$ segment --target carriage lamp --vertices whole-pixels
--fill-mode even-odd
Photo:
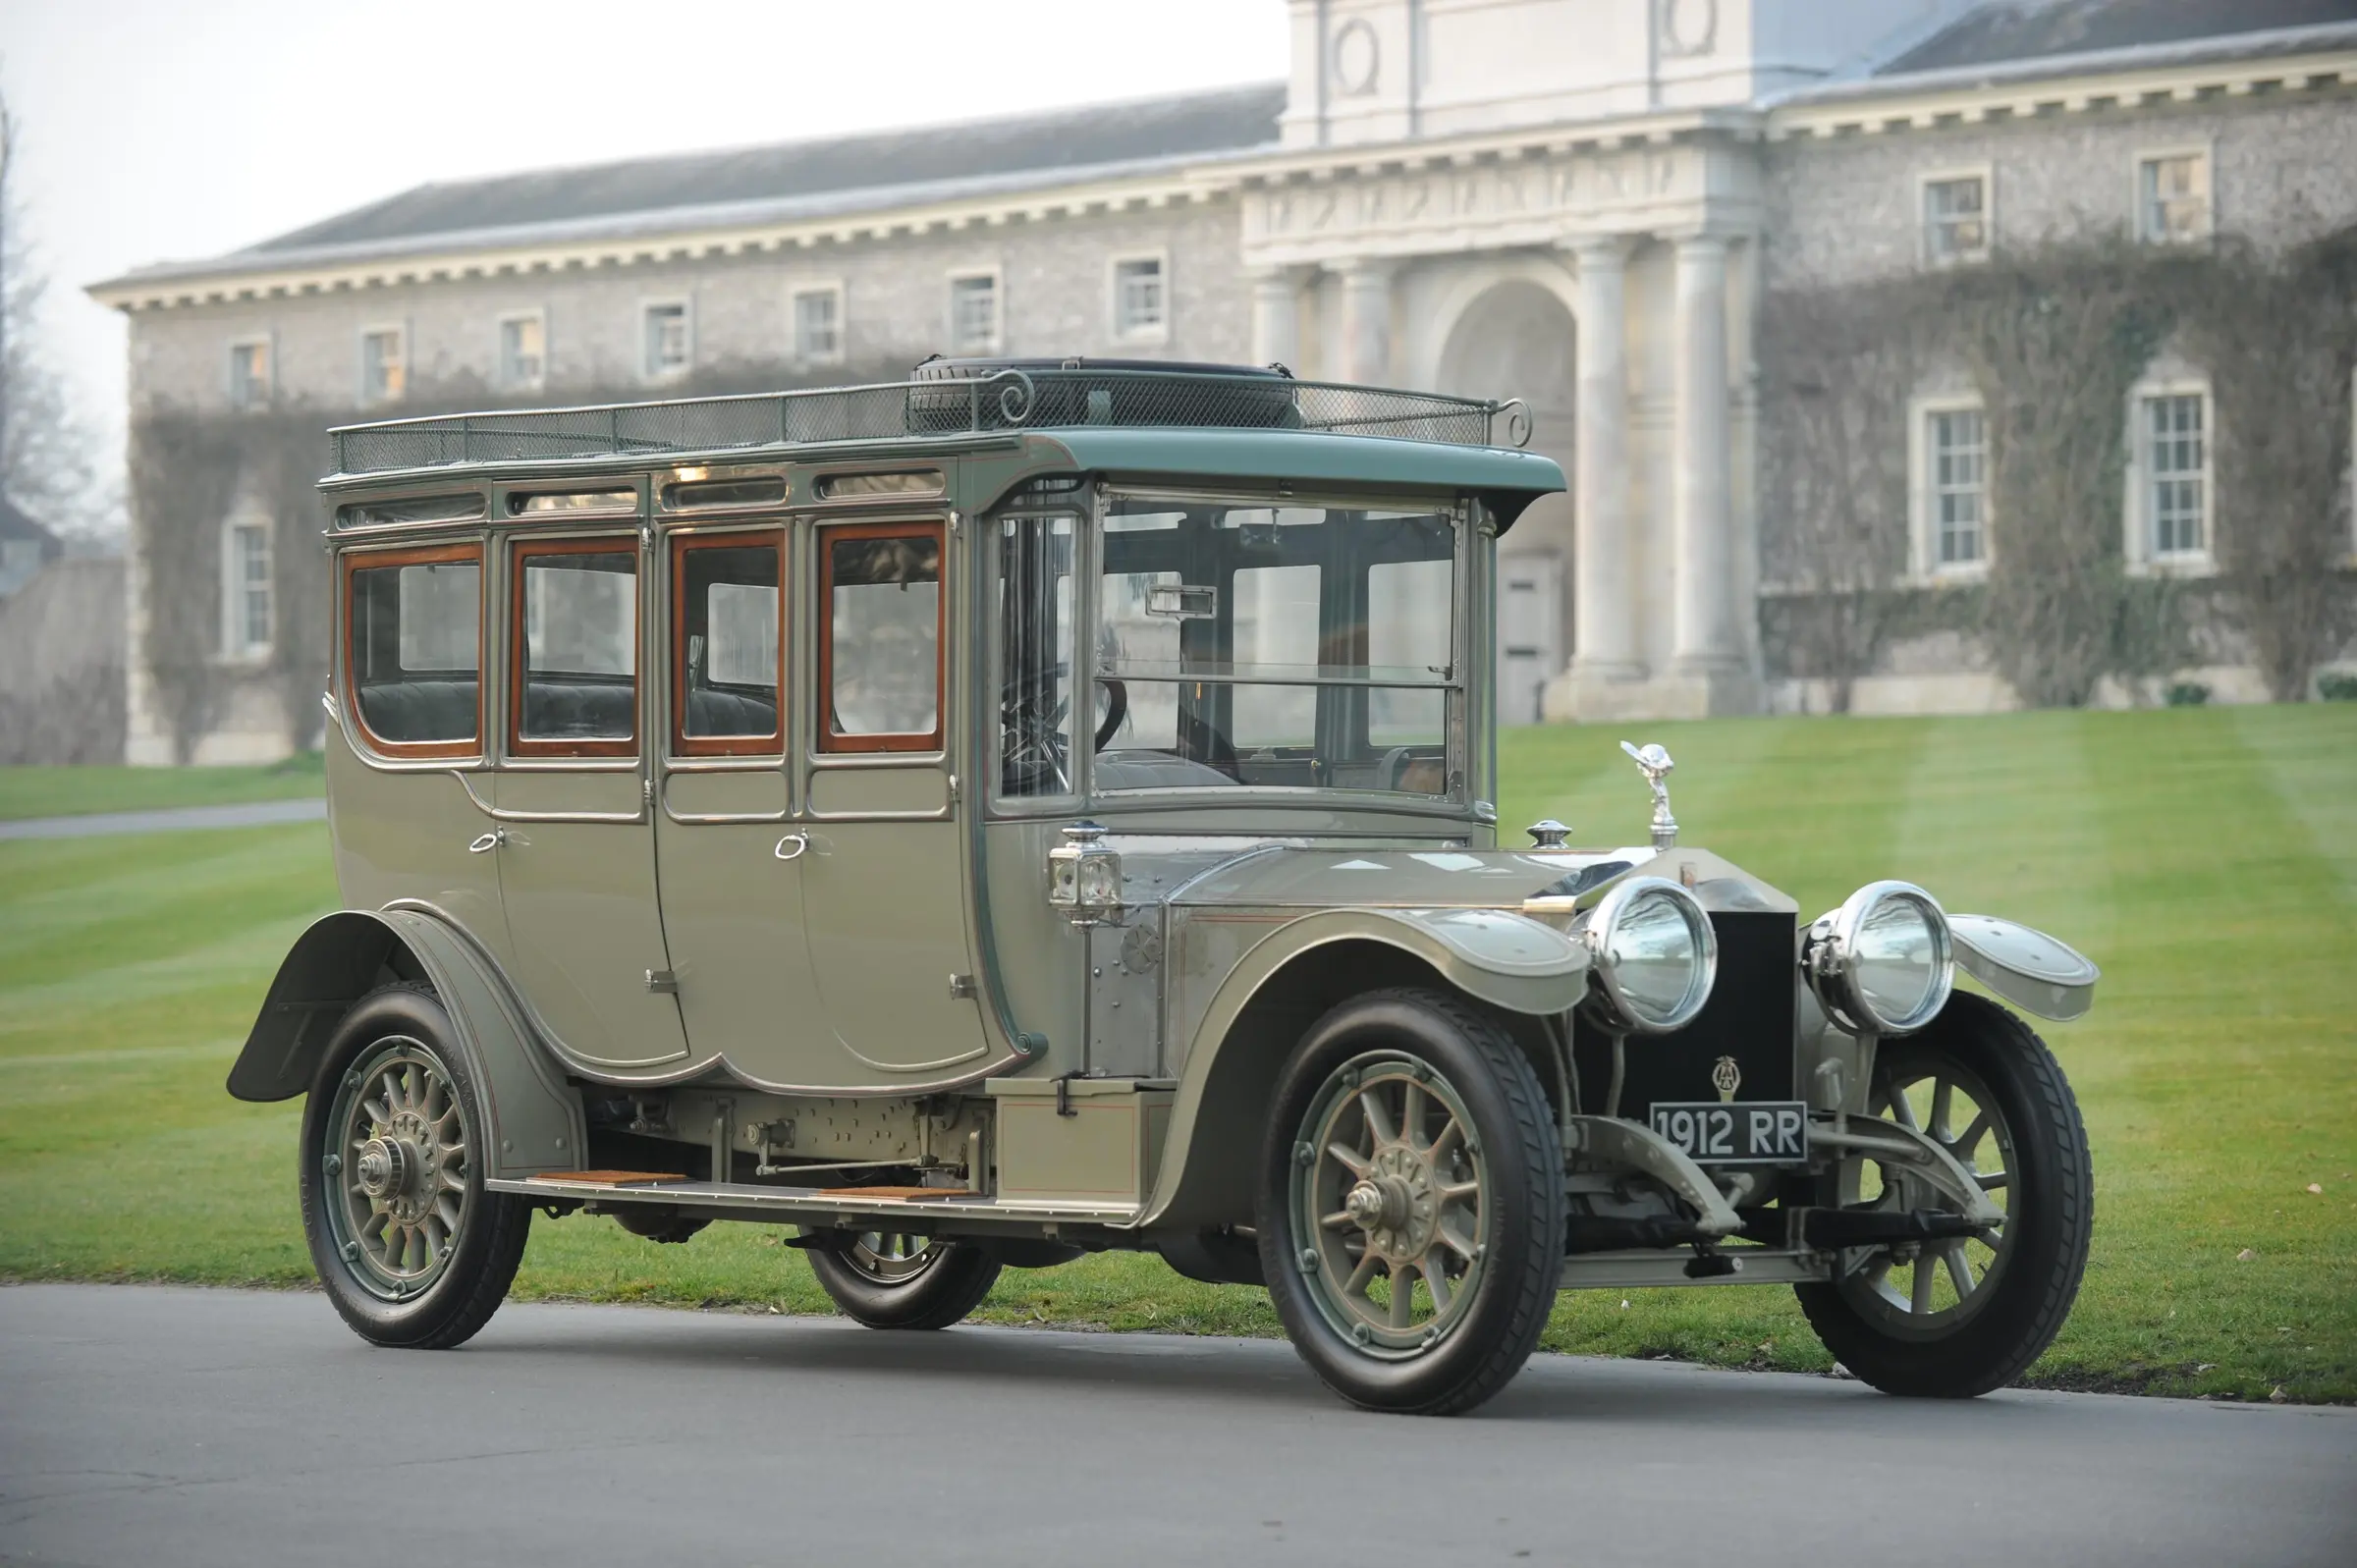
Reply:
[[[1854,1033],[1910,1034],[1928,1025],[1945,1006],[1952,986],[1952,945],[1945,912],[1931,893],[1909,883],[1883,880],[1859,889],[1838,909],[1822,916],[1809,927],[1802,945],[1803,976],[1836,1023]]]
[[[1117,921],[1122,913],[1123,867],[1120,853],[1104,841],[1108,830],[1093,821],[1083,820],[1061,829],[1065,842],[1049,850],[1049,903],[1066,914],[1075,927],[1088,927]]]
[[[1619,883],[1572,930],[1589,949],[1592,986],[1590,1000],[1605,1027],[1620,1033],[1667,1034],[1688,1025],[1707,1002],[1716,977],[1719,945],[1709,917],[1693,894],[1678,884],[1662,878],[1640,877]]]

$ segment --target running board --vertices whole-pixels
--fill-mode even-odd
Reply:
[[[583,1171],[521,1178],[487,1178],[484,1188],[550,1202],[663,1205],[728,1217],[797,1223],[822,1228],[872,1228],[878,1220],[908,1229],[919,1217],[1003,1224],[1026,1230],[1065,1224],[1124,1228],[1133,1227],[1141,1212],[1136,1205],[1076,1204],[996,1198],[950,1189],[885,1188],[829,1188],[695,1181],[629,1171]]]

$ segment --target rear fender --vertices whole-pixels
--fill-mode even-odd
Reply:
[[[376,911],[343,911],[323,917],[304,932],[281,965],[249,1036],[228,1076],[228,1092],[237,1099],[263,1103],[287,1100],[306,1092],[333,1032],[351,1004],[390,977],[417,977],[432,985],[451,1018],[458,1050],[486,1095],[489,1146],[483,1168],[493,1178],[580,1167],[586,1131],[580,1102],[532,1034],[493,962],[440,916],[411,907]]]
[[[1320,911],[1280,926],[1244,953],[1215,995],[1190,1040],[1153,1195],[1140,1224],[1249,1223],[1248,1198],[1240,1210],[1236,1174],[1257,1162],[1268,1088],[1298,1035],[1289,1017],[1278,1028],[1249,1027],[1252,1004],[1285,989],[1280,977],[1322,949],[1349,944],[1380,964],[1383,948],[1398,956],[1397,973],[1353,969],[1354,989],[1439,982],[1507,1013],[1537,1016],[1562,1013],[1579,1001],[1587,990],[1587,948],[1547,924],[1514,913],[1479,908],[1422,909],[1357,908]]]

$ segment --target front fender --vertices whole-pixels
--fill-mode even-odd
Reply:
[[[1584,946],[1554,927],[1513,912],[1476,908],[1350,908],[1314,912],[1279,926],[1247,950],[1223,982],[1190,1038],[1152,1199],[1139,1224],[1155,1224],[1172,1211],[1187,1181],[1208,1087],[1221,1076],[1222,1054],[1233,1046],[1238,1021],[1254,999],[1294,960],[1316,948],[1345,942],[1375,943],[1420,960],[1451,986],[1506,1011],[1538,1015],[1560,1014],[1579,1002],[1587,989],[1588,952]],[[1258,1124],[1252,1126],[1252,1144],[1257,1148]]]
[[[1996,916],[1953,913],[1947,919],[1956,963],[1997,995],[2042,1017],[2061,1021],[2077,1019],[2090,1009],[2101,971],[2095,963],[2066,944],[2041,931]]]
[[[491,1177],[578,1168],[584,1160],[585,1128],[581,1105],[530,1032],[495,964],[445,919],[424,910],[397,908],[380,911],[341,911],[321,918],[303,933],[283,962],[246,1044],[228,1074],[228,1093],[248,1102],[278,1102],[305,1093],[336,1026],[353,1002],[377,986],[388,970],[418,974],[433,986],[452,1021],[457,1049],[485,1094],[488,1143],[482,1167]]]

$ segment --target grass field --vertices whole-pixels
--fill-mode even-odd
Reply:
[[[2099,1188],[2094,1259],[2073,1320],[2032,1381],[2246,1398],[2357,1399],[2357,707],[2329,706],[1938,720],[1750,721],[1649,728],[1679,759],[1673,793],[1688,842],[1724,851],[1820,910],[1878,875],[1920,880],[1954,909],[2001,912],[2066,936],[2107,969],[2095,1013],[2050,1032],[2091,1127]],[[294,1203],[295,1105],[257,1108],[228,1101],[219,1084],[277,960],[306,919],[334,904],[321,827],[0,844],[0,1278],[173,1279],[298,1285],[310,1278]],[[684,1247],[658,1247],[578,1217],[537,1226],[518,1292],[528,1295],[825,1311],[802,1260],[761,1227],[717,1226]],[[1786,1290],[1577,1294],[1560,1300],[1549,1347],[1802,1370],[1828,1366]],[[982,1315],[1000,1321],[1258,1334],[1277,1327],[1259,1291],[1192,1284],[1153,1261],[1116,1255],[1004,1278]],[[1643,830],[1645,791],[1606,731],[1546,729],[1507,736],[1505,823],[1560,816],[1583,842],[1635,842]],[[118,787],[95,774],[81,799]]]
[[[324,791],[321,754],[308,752],[269,765],[165,769],[95,766],[0,766],[0,820],[315,797]]]

